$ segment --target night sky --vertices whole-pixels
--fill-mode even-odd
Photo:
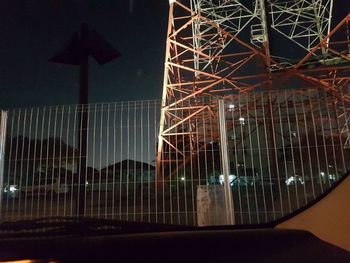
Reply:
[[[55,64],[48,61],[62,46],[71,36],[74,32],[79,30],[81,22],[86,22],[109,41],[122,55],[122,57],[101,67],[91,59],[90,65],[90,102],[102,102],[150,99],[160,99],[161,93],[165,48],[166,27],[168,12],[168,1],[159,0],[36,0],[1,0],[0,5],[0,31],[1,35],[0,48],[0,108],[7,108],[44,105],[73,104],[78,103],[78,66]]]
[[[103,102],[154,99],[161,99],[165,45],[166,28],[168,13],[168,0],[34,0],[0,0],[0,108],[7,108],[48,105],[67,104],[76,104],[78,100],[78,67],[51,63],[49,60],[75,32],[79,30],[81,22],[86,22],[109,41],[122,55],[122,57],[101,67],[91,59],[90,68],[90,102]],[[336,0],[334,21],[338,22],[350,9],[349,0]]]

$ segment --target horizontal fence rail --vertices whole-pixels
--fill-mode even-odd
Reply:
[[[159,154],[159,130],[161,101],[143,101],[17,109],[9,110],[1,119],[1,141],[4,149],[3,170],[1,181],[1,221],[7,221],[62,216],[76,216],[187,225],[211,225],[226,224],[227,212],[225,204],[228,189],[232,191],[233,220],[237,224],[252,224],[269,222],[289,214],[309,203],[327,190],[350,168],[349,135],[348,125],[349,115],[345,102],[322,89],[294,90],[285,89],[266,92],[255,92],[224,97],[224,117],[226,130],[230,188],[225,189],[221,147],[218,103],[218,99],[192,100],[190,112],[187,105],[179,103],[176,111],[165,117],[165,123],[174,128],[164,131],[163,145]],[[174,116],[180,116],[183,121],[174,122]]]

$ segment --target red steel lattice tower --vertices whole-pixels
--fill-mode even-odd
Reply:
[[[186,1],[170,0],[161,113],[157,157],[157,172],[158,182],[162,182],[176,173],[209,145],[219,138],[219,132],[206,123],[217,123],[217,105],[214,98],[222,98],[231,103],[233,109],[237,109],[232,120],[228,120],[231,124],[247,122],[249,111],[254,110],[257,125],[265,128],[270,147],[276,150],[269,153],[270,169],[278,173],[278,148],[284,146],[284,134],[278,131],[280,127],[288,126],[292,134],[301,123],[306,127],[310,123],[297,119],[292,125],[290,119],[280,117],[293,109],[296,114],[302,111],[305,117],[320,111],[323,105],[334,108],[335,116],[313,118],[313,122],[322,125],[323,136],[331,136],[333,140],[339,140],[343,150],[350,144],[348,123],[349,119],[350,39],[350,15],[344,18],[341,23],[331,30],[331,21],[333,1],[328,0],[295,0],[291,1],[273,0],[255,0],[249,1],[227,0],[190,0]],[[245,140],[249,140],[249,134],[258,132],[249,128]],[[292,46],[295,53],[289,54]],[[307,127],[300,133],[307,133]],[[314,129],[317,137],[316,125]],[[344,160],[342,164],[346,169]],[[279,117],[276,121],[276,113]],[[317,103],[312,102],[317,99]]]

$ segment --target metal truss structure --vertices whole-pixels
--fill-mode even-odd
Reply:
[[[331,22],[333,2],[332,0],[305,0],[289,1],[269,0],[270,8],[269,13],[271,16],[271,27],[278,32],[304,49],[309,51],[321,41],[329,34],[331,27]]]
[[[245,40],[256,47],[260,47],[269,41],[269,34],[272,33],[275,38],[285,40],[296,45],[306,52],[308,52],[327,36],[330,32],[331,26],[331,20],[333,5],[333,0],[291,0],[287,1],[279,0],[253,0],[249,1],[227,0],[191,0],[191,9],[196,13],[209,19],[220,26],[224,30],[234,36],[239,36],[243,32],[250,38]],[[206,43],[195,37],[205,32],[208,28],[198,20],[193,26],[194,38],[195,38],[194,45],[198,48]],[[279,54],[276,54],[277,57],[290,64],[290,59],[285,58]],[[272,49],[272,56],[276,55],[274,53]]]
[[[175,173],[169,166],[174,167],[180,163],[184,167],[209,146],[214,141],[218,141],[219,131],[206,123],[217,123],[217,109],[216,98],[224,98],[228,104],[228,111],[240,110],[233,123],[247,122],[247,117],[252,109],[256,113],[254,106],[256,96],[266,96],[259,108],[260,114],[255,114],[257,124],[265,129],[268,143],[267,148],[275,149],[269,153],[270,160],[275,160],[270,166],[274,171],[278,171],[277,162],[278,148],[283,148],[287,136],[275,130],[280,127],[291,132],[297,126],[303,126],[305,134],[312,123],[304,123],[304,119],[298,119],[293,122],[286,116],[281,119],[281,104],[275,105],[280,98],[279,91],[289,93],[288,99],[284,102],[284,112],[290,106],[296,116],[302,112],[306,116],[321,111],[322,101],[335,112],[313,119],[319,124],[313,127],[316,138],[319,132],[325,137],[332,138],[345,148],[350,144],[348,123],[349,119],[350,41],[350,14],[331,31],[331,17],[333,1],[317,0],[266,1],[262,0],[251,1],[249,5],[244,1],[228,0],[192,0],[187,3],[172,0],[170,4],[163,92],[157,157],[158,177],[160,182]],[[270,47],[271,40],[278,43],[278,39],[270,40],[270,32],[276,32],[292,45],[301,46],[306,53],[292,61],[274,55],[275,50]],[[249,140],[249,136],[257,130],[251,130],[245,124],[246,134],[244,140]],[[242,95],[246,96],[245,103],[235,101]],[[211,141],[205,138],[209,132],[206,126],[210,127]],[[341,167],[348,168],[343,161]],[[242,104],[245,109],[242,113]]]

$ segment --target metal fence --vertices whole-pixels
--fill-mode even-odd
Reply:
[[[161,101],[145,101],[16,109],[2,113],[0,153],[5,157],[1,159],[1,221],[57,216],[80,216],[189,225],[227,224],[227,190],[232,194],[232,214],[234,224],[248,224],[268,222],[290,213],[312,201],[325,191],[349,169],[348,130],[348,113],[344,102],[320,89],[259,92],[224,97],[224,112],[220,114],[217,100],[197,101],[193,104],[206,105],[206,109],[196,114],[196,124],[183,122],[179,124],[162,151],[162,164],[156,164],[159,124]],[[225,120],[223,126],[220,118]]]
[[[346,104],[340,96],[332,94],[321,88],[310,88],[297,90],[282,89],[273,91],[248,93],[232,97],[227,103],[226,119],[231,180],[236,217],[236,222],[246,224],[268,222],[289,214],[313,201],[333,185],[343,175],[350,169],[350,154],[348,142],[349,136],[348,123],[349,113]]]
[[[85,216],[139,220],[145,218],[151,220],[157,213],[152,209],[150,192],[155,180],[155,172],[154,161],[160,105],[157,101],[143,101],[105,104],[96,104],[83,107],[77,105],[36,108],[16,109],[8,112],[6,151],[4,164],[5,170],[3,179],[2,220],[33,218],[48,216],[74,216],[80,213]],[[84,153],[79,149],[83,139],[81,131],[85,129],[82,117],[82,110],[86,117],[86,149]],[[85,158],[86,164],[83,168],[82,163]]]

